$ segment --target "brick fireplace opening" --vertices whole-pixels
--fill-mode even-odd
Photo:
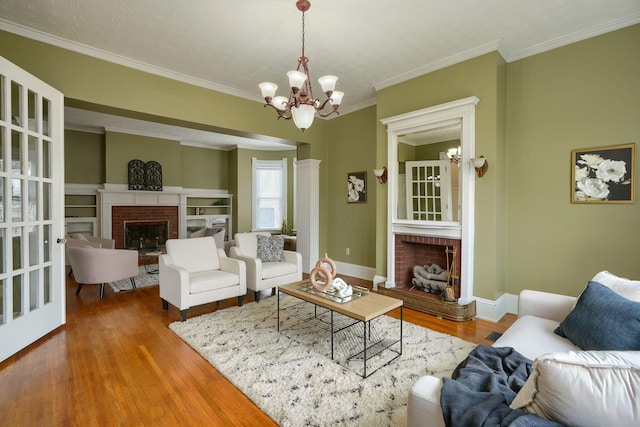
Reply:
[[[112,237],[115,241],[115,247],[121,249],[127,248],[125,240],[125,221],[131,224],[147,222],[147,225],[156,226],[162,224],[167,224],[166,236],[163,240],[170,239],[177,239],[179,236],[179,210],[178,206],[139,206],[112,206]],[[153,248],[156,242],[155,237],[161,238],[161,232],[158,228],[154,228],[151,232],[152,236],[148,237],[144,237],[144,248]],[[137,236],[138,241],[141,236]]]
[[[452,239],[401,234],[395,234],[395,283],[398,290],[408,291],[413,287],[412,283],[413,275],[413,267],[417,265],[424,266],[429,266],[435,263],[444,269],[447,269],[447,256],[446,252],[447,248],[452,249],[456,248],[455,265],[452,274],[455,298],[460,298],[461,245],[460,239]],[[428,296],[429,294],[417,288],[411,290]],[[449,254],[449,263],[451,263],[453,256]]]
[[[164,248],[169,232],[169,221],[124,221],[124,245],[127,249],[148,250],[156,250]]]

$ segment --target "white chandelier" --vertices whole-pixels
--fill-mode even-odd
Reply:
[[[270,82],[264,82],[259,84],[263,96],[266,102],[265,106],[273,107],[278,112],[278,118],[293,119],[297,127],[303,131],[311,126],[316,113],[321,117],[326,117],[334,113],[339,114],[338,109],[343,97],[344,93],[339,91],[335,91],[337,77],[332,75],[323,76],[318,79],[322,89],[326,96],[325,100],[314,99],[311,86],[308,65],[309,59],[305,55],[305,13],[311,5],[309,0],[298,0],[295,7],[302,12],[302,54],[298,59],[298,65],[296,69],[288,72],[289,84],[291,89],[289,98],[282,96],[275,96],[278,86]],[[326,113],[321,112],[329,103],[333,108]]]

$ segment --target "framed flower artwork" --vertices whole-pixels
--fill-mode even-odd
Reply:
[[[360,172],[353,172],[347,174],[347,203],[366,203],[366,171]]]
[[[571,203],[635,203],[635,144],[622,145],[584,149],[572,150],[572,180]]]

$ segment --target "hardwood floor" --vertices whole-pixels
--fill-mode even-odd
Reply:
[[[75,295],[76,283],[69,278],[66,285],[67,309],[67,324],[0,364],[0,425],[14,426],[109,425],[151,425],[272,426],[277,425],[199,355],[173,333],[166,325],[180,319],[179,311],[171,306],[168,312],[162,311],[157,286],[140,288],[135,292],[113,293],[107,285],[103,301],[99,299],[97,285],[85,286],[79,296]],[[485,337],[493,331],[503,332],[514,320],[511,315],[496,324],[484,321],[452,322],[404,308],[404,320],[465,339],[472,342],[491,344]],[[234,299],[205,305],[188,310],[191,317],[235,305],[238,299]],[[356,279],[346,278],[352,283],[372,285]],[[245,302],[253,303],[252,292],[248,292]]]

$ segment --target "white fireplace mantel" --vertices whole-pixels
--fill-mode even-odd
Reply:
[[[179,229],[181,234],[186,228],[186,218],[187,196],[202,196],[214,194],[226,194],[226,190],[192,189],[180,187],[164,187],[162,191],[139,191],[129,190],[127,184],[104,184],[104,189],[98,189],[100,196],[101,237],[112,238],[112,207],[117,206],[177,206],[180,213],[179,218]]]

